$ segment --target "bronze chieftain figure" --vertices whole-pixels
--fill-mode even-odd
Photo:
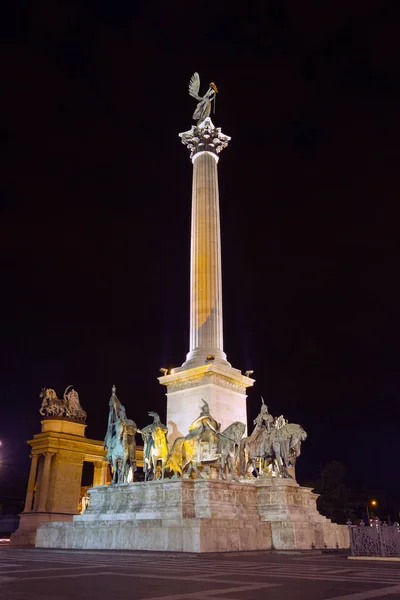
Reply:
[[[237,481],[234,471],[236,452],[245,431],[245,424],[236,422],[220,433],[220,424],[211,416],[208,404],[203,399],[203,406],[199,417],[189,426],[189,434],[185,437],[175,439],[166,467],[174,472],[175,476],[182,473],[187,467],[187,476],[190,477],[193,469],[199,478],[204,478],[198,469],[199,465],[203,467],[212,465],[219,466],[220,478],[225,480],[225,469],[228,468],[233,480]]]
[[[167,439],[168,429],[161,421],[157,412],[148,412],[153,418],[153,423],[140,430],[133,421],[127,419],[125,409],[117,397],[114,385],[109,406],[108,426],[104,444],[107,449],[106,459],[112,467],[114,484],[128,482],[130,473],[136,471],[136,452],[135,433],[141,433],[144,443],[144,465],[145,481],[164,478],[165,469],[173,472],[175,477],[182,476],[191,477],[192,471],[202,479],[210,466],[218,467],[220,479],[225,480],[227,468],[233,481],[238,481],[235,468],[238,461],[240,474],[246,476],[250,468],[258,477],[263,474],[263,464],[267,463],[272,475],[283,477],[290,477],[288,470],[295,462],[301,451],[301,443],[308,436],[299,424],[289,424],[282,415],[276,418],[271,415],[263,399],[260,412],[254,421],[255,428],[249,437],[243,438],[246,424],[239,422],[233,423],[222,432],[220,424],[212,417],[208,404],[204,401],[198,418],[190,425],[188,435],[176,439],[170,452]],[[260,463],[260,473],[256,467],[257,459]]]
[[[145,475],[145,481],[157,478],[157,467],[159,460],[161,463],[161,479],[164,479],[164,472],[169,452],[167,436],[168,434],[168,427],[161,422],[159,415],[155,412],[149,412],[148,414],[153,417],[153,423],[138,431],[142,436],[144,442],[143,457],[143,467]]]
[[[128,483],[129,473],[133,474],[136,470],[136,447],[135,436],[137,429],[136,423],[126,417],[126,411],[116,395],[116,389],[113,385],[112,392],[109,404],[109,414],[107,431],[104,442],[104,446],[107,450],[106,459],[112,467],[112,484]]]
[[[296,459],[300,454],[301,450],[301,442],[305,440],[307,435],[303,428],[297,424],[290,424],[284,419],[283,415],[275,419],[269,413],[267,408],[262,398],[262,404],[260,412],[254,422],[255,428],[250,436],[241,440],[240,445],[240,472],[242,476],[246,475],[249,468],[256,473],[257,477],[261,476],[256,467],[256,460],[260,459],[261,466],[265,460],[268,461],[275,475],[287,478],[291,477],[288,471],[289,467],[294,466]]]

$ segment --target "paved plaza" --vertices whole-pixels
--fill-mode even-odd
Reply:
[[[5,600],[129,600],[283,600],[322,600],[332,598],[339,600],[360,600],[385,597],[389,599],[400,599],[400,564],[387,562],[349,561],[346,556],[321,554],[309,555],[296,554],[252,553],[238,555],[204,556],[173,555],[154,553],[58,550],[14,549],[9,547],[0,549],[0,599]]]

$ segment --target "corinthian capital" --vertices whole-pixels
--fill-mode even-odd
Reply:
[[[200,125],[194,126],[188,131],[179,134],[184,145],[187,146],[190,151],[190,157],[193,161],[196,155],[201,152],[208,152],[213,154],[218,161],[218,155],[228,144],[231,138],[222,133],[220,128],[215,127],[208,116]]]

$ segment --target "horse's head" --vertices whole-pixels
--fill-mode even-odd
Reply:
[[[300,439],[303,441],[307,439],[307,434],[303,428],[300,436]]]
[[[157,412],[151,411],[147,414],[152,417],[153,417],[154,422],[159,422],[160,420],[160,418]]]

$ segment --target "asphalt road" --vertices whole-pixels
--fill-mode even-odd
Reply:
[[[136,552],[121,552],[26,549],[8,548],[0,548],[0,599],[5,600],[141,600],[283,600],[324,600],[332,597],[338,600],[367,600],[374,598],[400,599],[400,563],[352,561],[341,555],[252,553],[233,555],[194,556]]]

